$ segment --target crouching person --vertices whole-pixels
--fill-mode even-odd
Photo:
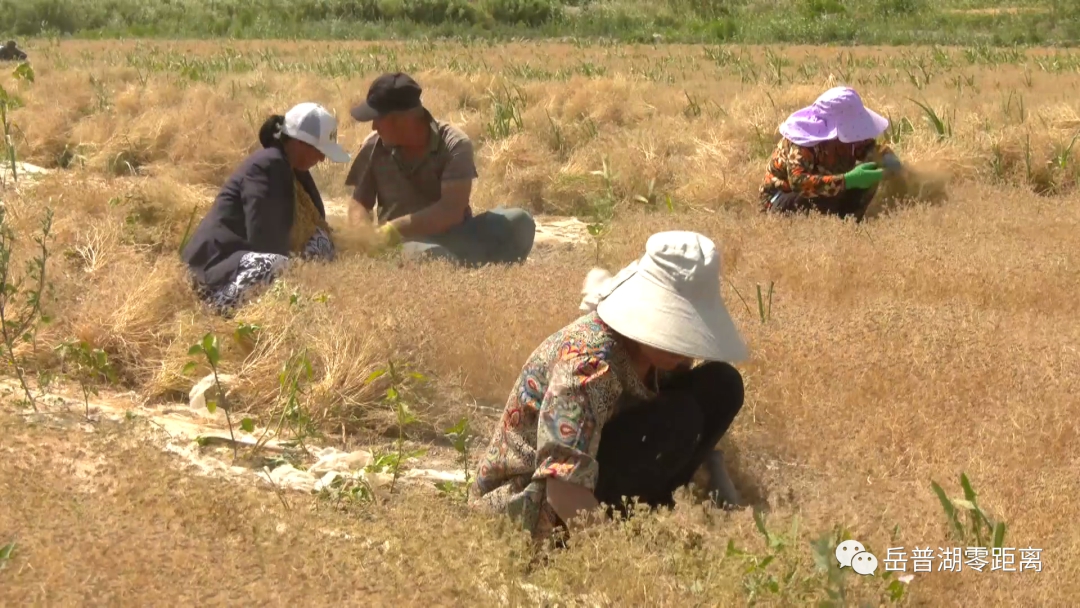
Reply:
[[[351,110],[351,116],[359,122],[372,122],[373,131],[362,144],[344,183],[353,189],[350,219],[357,222],[372,221],[370,214],[377,202],[379,230],[385,245],[401,245],[403,254],[409,258],[440,258],[467,266],[523,262],[531,251],[535,236],[535,222],[526,210],[515,208],[499,208],[473,215],[471,207],[473,180],[478,176],[474,160],[474,145],[466,134],[452,125],[434,118],[421,102],[421,87],[408,75],[401,73],[383,74],[371,84],[365,101]]]
[[[882,178],[903,168],[894,151],[886,145],[877,143],[877,139],[889,126],[888,120],[865,106],[857,92],[847,87],[834,87],[821,95],[812,105],[794,112],[779,127],[781,138],[770,159],[764,180],[759,189],[763,211],[783,214],[814,211],[843,219],[850,216],[860,223],[876,193]]]
[[[283,273],[289,257],[299,256],[311,259],[333,260],[335,252],[320,193],[310,173],[311,169],[326,158],[338,163],[348,162],[350,157],[336,141],[337,121],[325,108],[314,103],[300,103],[283,116],[273,115],[261,127],[259,137],[262,148],[245,159],[220,190],[212,207],[197,228],[181,254],[191,272],[197,294],[218,313],[228,315]]]
[[[742,407],[744,396],[743,377],[729,362],[745,359],[747,351],[720,296],[720,260],[712,240],[692,232],[676,231],[658,233],[648,239],[644,256],[604,282],[592,296],[587,282],[584,309],[590,311],[550,336],[531,354],[510,394],[499,427],[480,462],[471,494],[472,505],[508,514],[538,540],[591,523],[595,519],[575,516],[605,504],[626,514],[624,499],[631,498],[654,507],[674,506],[673,492],[688,483],[702,464],[710,470],[710,492],[719,493],[721,501],[738,505],[741,501],[725,471],[721,453],[714,449]],[[694,358],[708,362],[691,368]]]
[[[16,41],[10,40],[2,47],[0,47],[0,61],[25,61],[28,59],[27,54],[18,48]]]

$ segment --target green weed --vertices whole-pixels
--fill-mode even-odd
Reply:
[[[939,499],[948,521],[950,530],[957,540],[970,544],[974,541],[974,546],[987,548],[986,541],[992,542],[992,547],[1000,549],[1003,545],[1007,525],[1003,522],[991,520],[978,504],[977,496],[965,472],[960,474],[960,482],[964,495],[964,499],[950,498],[936,481],[931,482],[932,489]]]
[[[368,469],[373,472],[379,472],[389,469],[392,475],[390,492],[393,493],[405,462],[410,459],[423,455],[427,451],[422,449],[410,451],[405,449],[405,428],[418,420],[402,397],[403,379],[401,373],[391,359],[385,367],[377,369],[365,381],[370,383],[385,376],[390,379],[384,395],[384,401],[392,410],[395,416],[397,435],[394,450],[378,456]],[[423,381],[426,377],[416,372],[407,372],[407,376],[414,380]]]
[[[499,91],[489,90],[492,106],[492,117],[486,128],[488,138],[494,140],[502,139],[523,128],[523,121],[521,115],[521,108],[527,104],[527,97],[516,87],[512,90],[504,84]]]
[[[198,207],[193,207],[180,242],[178,249],[178,255],[182,257],[184,249],[185,249],[192,235],[192,231],[194,227],[196,215],[198,211]]]
[[[61,355],[61,372],[65,377],[75,380],[79,385],[84,399],[85,413],[86,420],[90,420],[89,397],[98,395],[97,382],[103,380],[113,384],[116,380],[116,373],[109,361],[106,353],[101,348],[93,348],[84,340],[68,340],[55,347]],[[65,366],[70,363],[70,369]]]
[[[939,140],[944,140],[951,137],[953,134],[952,120],[942,115],[940,115],[932,108],[928,105],[913,99],[907,98],[920,107],[924,112],[926,120],[933,130],[937,135]]]
[[[456,424],[445,431],[445,435],[451,442],[460,460],[460,464],[464,472],[465,478],[464,482],[460,484],[448,481],[440,481],[435,484],[438,489],[448,496],[460,495],[463,501],[468,502],[468,493],[471,482],[471,474],[469,458],[469,442],[475,437],[469,426],[469,420],[463,416]]]
[[[7,566],[15,552],[16,545],[16,541],[12,539],[12,541],[0,547],[0,572]]]
[[[782,605],[811,605],[823,608],[840,608],[850,605],[851,599],[847,579],[851,571],[840,568],[835,557],[836,548],[841,542],[852,539],[850,533],[843,527],[837,526],[809,543],[812,554],[812,568],[805,565],[799,550],[799,520],[797,516],[792,520],[791,528],[786,534],[768,529],[764,515],[759,511],[754,511],[755,525],[765,544],[765,553],[757,553],[737,547],[732,539],[728,541],[726,556],[743,561],[745,565],[742,576],[742,586],[749,606],[754,606],[761,602]],[[878,598],[877,606],[901,602],[906,590],[902,582],[894,579],[890,570],[874,577],[880,587],[875,591]],[[866,550],[873,552],[867,545]]]
[[[0,202],[0,335],[7,361],[15,373],[28,403],[37,412],[36,399],[28,383],[24,363],[16,352],[18,343],[28,343],[36,346],[37,333],[41,325],[49,323],[51,318],[43,311],[43,299],[48,295],[51,286],[47,280],[47,268],[50,255],[49,245],[52,235],[53,209],[47,206],[40,224],[40,233],[32,237],[36,247],[36,254],[27,261],[24,271],[19,274],[14,266],[17,235],[9,222],[7,207]]]
[[[213,376],[216,393],[216,398],[206,398],[206,409],[212,414],[216,412],[220,402],[220,406],[225,413],[232,446],[234,462],[237,456],[237,447],[231,415],[231,408],[228,402],[226,391],[220,382],[219,371],[219,366],[221,355],[217,336],[211,332],[204,335],[200,342],[193,344],[188,351],[188,356],[197,356],[201,355],[203,360],[209,365]],[[183,373],[187,374],[198,368],[198,361],[190,361],[183,367]],[[244,423],[246,428],[252,428],[253,424],[246,419]]]

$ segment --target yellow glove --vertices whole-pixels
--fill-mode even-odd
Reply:
[[[395,226],[391,223],[387,222],[378,228],[378,233],[382,242],[384,247],[393,247],[399,244],[402,240],[402,236]]]

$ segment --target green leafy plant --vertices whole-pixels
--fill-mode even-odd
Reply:
[[[462,417],[456,424],[445,431],[445,435],[451,442],[460,459],[465,479],[463,483],[457,483],[449,481],[440,481],[435,484],[437,488],[445,494],[450,495],[459,494],[466,503],[468,499],[468,489],[471,483],[471,479],[468,444],[474,436],[470,428],[468,418]]]
[[[17,239],[15,231],[8,222],[6,207],[0,203],[0,332],[7,361],[12,367],[29,404],[37,412],[36,399],[29,385],[23,363],[16,351],[18,343],[36,344],[36,336],[40,325],[48,323],[51,319],[42,311],[42,300],[49,289],[46,270],[50,254],[49,247],[53,217],[53,210],[47,206],[41,225],[40,234],[33,237],[37,252],[26,264],[24,273],[18,276],[13,266]]]
[[[901,143],[906,136],[914,132],[914,128],[911,122],[905,117],[901,117],[899,121],[894,121],[889,114],[889,125],[884,134],[884,139],[891,144],[897,145]]]
[[[394,413],[396,418],[397,436],[394,450],[376,457],[375,461],[367,469],[372,472],[380,472],[388,468],[393,475],[390,490],[392,494],[400,476],[403,464],[409,459],[423,455],[427,451],[422,449],[411,451],[405,450],[405,427],[418,420],[402,397],[402,375],[391,359],[385,368],[375,369],[365,382],[370,383],[384,376],[388,376],[389,382],[384,395],[384,402],[388,404]],[[407,372],[408,377],[421,381],[425,380],[424,375],[414,372]]]
[[[550,136],[549,143],[551,149],[562,158],[565,158],[567,145],[562,125],[557,122],[546,109],[545,111],[546,116],[548,120]]]
[[[193,207],[180,242],[177,252],[179,256],[183,256],[183,252],[191,238],[196,216],[199,207]]]
[[[23,81],[34,84],[36,76],[32,65],[26,61],[18,64],[12,71],[12,76],[17,80]]]
[[[956,498],[950,499],[940,485],[935,481],[931,481],[931,487],[941,503],[951,529],[959,541],[971,543],[972,539],[977,547],[986,547],[986,542],[991,540],[993,548],[1002,548],[1006,531],[1005,522],[991,520],[978,504],[977,496],[965,472],[960,474],[960,482],[964,495],[963,499]]]
[[[932,108],[928,105],[910,98],[909,99],[923,110],[927,122],[937,135],[939,140],[944,140],[953,136],[953,129],[952,125],[954,121],[944,116],[944,114],[940,115]]]
[[[374,492],[369,483],[361,477],[338,476],[329,484],[321,488],[319,492],[319,498],[330,501],[339,506],[346,501],[361,504],[371,502],[375,496]]]
[[[813,605],[822,608],[839,608],[850,605],[849,592],[845,578],[851,574],[839,567],[835,557],[836,548],[841,542],[852,539],[845,527],[837,526],[810,542],[813,561],[813,569],[804,568],[798,552],[798,517],[793,519],[790,531],[786,534],[768,530],[763,513],[755,510],[754,517],[756,527],[764,539],[766,553],[760,554],[737,548],[732,540],[728,541],[727,556],[740,559],[746,564],[742,581],[748,604],[752,606],[763,600],[781,605]],[[887,570],[876,577],[884,585],[876,592],[879,596],[877,605],[900,602],[906,590],[903,583],[893,577],[893,573]],[[867,550],[873,552],[872,548],[864,544]]]
[[[761,285],[756,285],[757,295],[757,299],[759,315],[762,324],[766,323],[771,316],[771,311],[774,283],[770,281],[767,292],[767,296],[763,297],[762,292]]]
[[[687,119],[692,119],[700,117],[702,113],[702,109],[700,101],[688,92],[684,90],[684,94],[687,99],[687,103],[683,110],[683,114]]]
[[[1076,132],[1072,137],[1067,145],[1058,144],[1056,153],[1053,156],[1050,162],[1053,167],[1060,170],[1066,170],[1069,164],[1074,145],[1080,137],[1080,132]]]
[[[602,169],[591,171],[592,175],[600,177],[603,182],[604,194],[594,200],[591,211],[591,220],[586,226],[588,233],[593,237],[595,246],[595,263],[600,264],[600,256],[603,239],[609,234],[611,229],[610,222],[613,216],[617,200],[614,185],[616,176],[613,172],[606,156],[602,160]]]
[[[225,413],[232,446],[234,461],[237,456],[237,447],[229,404],[226,392],[220,381],[219,366],[221,356],[218,337],[209,331],[200,341],[189,348],[188,355],[193,357],[201,355],[203,360],[209,365],[213,376],[216,394],[214,399],[206,398],[206,409],[212,414],[216,412],[219,405]],[[184,374],[192,372],[198,367],[198,361],[189,361],[184,368]],[[252,428],[253,424],[245,420],[245,425]]]
[[[102,379],[111,383],[116,381],[115,370],[108,360],[107,354],[101,348],[92,348],[85,340],[70,340],[57,345],[56,350],[61,354],[61,373],[67,377],[78,382],[84,399],[85,417],[90,420],[89,403],[89,397],[98,395],[96,383]]]
[[[4,569],[13,556],[16,546],[16,541],[12,539],[12,541],[0,547],[0,572]]]
[[[287,447],[299,446],[304,453],[310,455],[310,451],[306,444],[306,438],[318,434],[315,424],[303,404],[308,388],[314,377],[313,367],[306,348],[292,354],[283,365],[278,377],[280,390],[283,400],[274,431],[275,436],[280,435],[283,426],[291,432],[291,439],[278,442]],[[256,450],[263,445],[268,429],[267,429],[256,443]]]
[[[757,313],[762,324],[765,324],[771,317],[771,312],[774,289],[774,281],[770,281],[765,293],[763,294],[761,285],[756,283],[757,307]],[[728,279],[727,282],[745,308],[748,314],[754,314],[748,303],[736,286]]]
[[[523,121],[521,113],[521,108],[527,105],[527,99],[524,93],[516,86],[512,90],[504,84],[501,88],[501,91],[489,90],[492,106],[492,118],[486,128],[489,139],[495,140],[502,139],[523,128]]]
[[[4,152],[12,173],[13,182],[18,183],[18,172],[17,151],[14,138],[15,125],[9,119],[9,113],[21,104],[17,99],[0,85],[0,127],[2,127],[3,133]]]
[[[811,542],[815,566],[821,590],[827,598],[818,604],[822,608],[838,608],[848,605],[848,594],[845,577],[849,575],[850,567],[846,570],[841,569],[835,557],[836,550],[839,544],[852,538],[852,534],[843,526],[835,526],[832,530]],[[880,597],[877,605],[882,605],[887,602],[898,603],[902,601],[907,589],[904,583],[894,576],[893,571],[885,571],[875,575],[884,585],[878,592]],[[869,544],[864,543],[864,548],[873,555],[878,555]],[[893,540],[895,541],[899,528],[893,529]]]

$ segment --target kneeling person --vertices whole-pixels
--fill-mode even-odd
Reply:
[[[812,105],[792,113],[779,127],[781,137],[769,161],[764,181],[759,188],[762,211],[776,213],[817,212],[842,218],[850,216],[861,223],[877,191],[879,183],[887,174],[902,170],[902,164],[889,146],[876,141],[889,126],[887,119],[864,106],[861,96],[852,88],[835,86],[819,96]],[[875,162],[880,157],[881,165]]]
[[[258,135],[262,148],[248,156],[227,180],[182,252],[183,261],[188,265],[196,294],[219,314],[229,316],[281,275],[292,257],[330,261],[336,254],[321,195],[310,171],[325,159],[338,163],[348,163],[349,155],[336,143],[337,121],[323,106],[308,101],[295,106],[284,115],[273,115],[264,122]]]
[[[373,122],[373,132],[365,139],[345,180],[353,190],[350,219],[357,222],[378,204],[378,221],[383,235],[390,244],[401,243],[407,257],[438,257],[469,265],[522,262],[529,256],[535,236],[535,222],[527,211],[515,208],[499,208],[473,216],[470,201],[473,181],[478,175],[475,165],[473,143],[460,129],[433,117],[421,102],[421,87],[405,73],[380,75],[371,85],[365,102],[352,109],[351,114],[358,122]]]
[[[696,471],[704,465],[710,470],[710,490],[725,502],[738,506],[742,502],[724,468],[721,454],[714,448],[743,406],[744,386],[740,372],[727,362],[744,359],[748,353],[720,296],[720,261],[713,242],[698,233],[677,231],[654,234],[647,242],[645,255],[608,280],[582,303],[589,312],[547,338],[530,356],[509,395],[502,419],[479,466],[471,494],[472,505],[509,515],[538,542],[546,539],[555,531],[585,523],[575,517],[580,510],[591,511],[603,503],[625,513],[624,496],[655,506],[674,506],[673,491],[691,482]],[[708,361],[691,369],[694,358]]]

